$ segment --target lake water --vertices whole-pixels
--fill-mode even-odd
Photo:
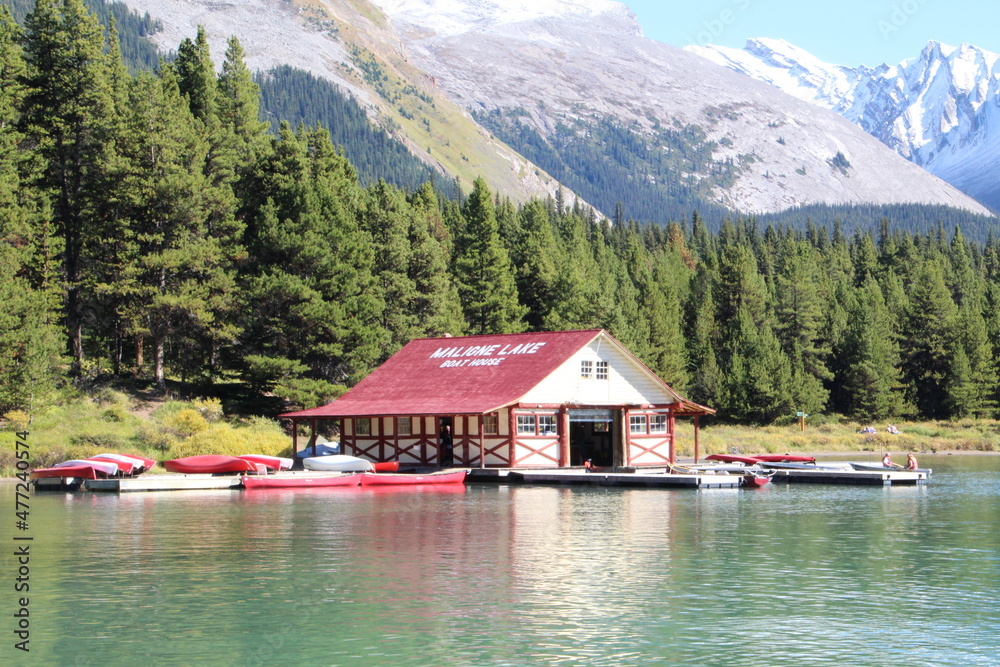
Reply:
[[[0,664],[105,665],[706,665],[1000,665],[1000,456],[924,457],[920,464],[936,469],[929,485],[919,487],[771,485],[759,490],[676,490],[471,486],[450,490],[326,490],[36,495],[31,497],[30,654],[14,650],[15,562],[4,555]],[[14,485],[0,485],[5,554],[13,554]]]

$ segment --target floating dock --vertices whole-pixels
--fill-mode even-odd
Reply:
[[[474,469],[470,471],[465,481],[505,484],[584,485],[589,486],[647,488],[683,487],[690,488],[735,488],[741,485],[742,475],[710,474],[666,474],[663,469],[639,472],[585,472],[579,469],[554,469],[538,470],[516,469]]]
[[[83,489],[96,492],[109,492],[113,493],[155,491],[235,489],[242,488],[242,478],[238,475],[184,474],[154,474],[128,478],[115,478],[92,480],[86,480],[83,485]]]
[[[820,469],[813,470],[803,469],[790,469],[788,470],[778,470],[772,478],[772,482],[781,483],[868,485],[888,486],[897,485],[922,485],[928,483],[930,472],[926,470],[914,471],[890,469],[873,471]]]

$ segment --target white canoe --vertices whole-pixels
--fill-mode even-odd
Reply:
[[[361,458],[345,455],[331,455],[329,456],[323,456],[311,457],[303,459],[303,465],[305,469],[310,470],[334,471],[349,472],[361,472],[374,471],[374,466],[372,462]]]

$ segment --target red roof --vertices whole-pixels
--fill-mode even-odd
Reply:
[[[414,339],[344,395],[326,406],[281,415],[282,417],[315,418],[359,416],[462,414],[484,414],[515,403],[574,354],[598,336],[602,330],[589,330]]]

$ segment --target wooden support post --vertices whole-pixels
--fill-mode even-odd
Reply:
[[[700,454],[699,441],[699,419],[700,415],[694,415],[693,419],[694,425],[694,463],[698,463]]]
[[[567,467],[570,465],[570,424],[568,406],[564,405],[560,408],[558,429],[559,437],[559,467]]]
[[[513,407],[508,407],[508,418],[509,440],[509,465],[513,468],[516,464],[516,437],[517,433],[516,428],[516,417],[514,413]]]
[[[669,453],[669,461],[672,465],[676,460],[676,421],[673,409],[671,408],[668,413],[668,429],[670,434]]]
[[[481,414],[478,418],[479,428],[479,466],[481,469],[485,467],[485,419]]]
[[[312,450],[312,455],[314,458],[317,454],[316,449],[316,419],[314,418],[310,420],[311,429],[310,438]]]
[[[298,424],[298,420],[292,417],[293,441],[293,452],[297,454],[298,450],[298,433],[297,428]]]

